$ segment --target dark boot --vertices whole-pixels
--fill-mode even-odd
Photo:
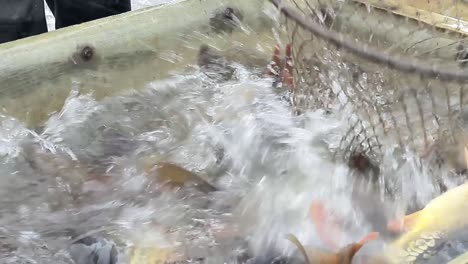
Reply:
[[[126,12],[131,10],[131,5],[130,0],[46,0],[56,19],[56,29],[78,24]]]
[[[11,41],[31,36],[47,32],[47,26],[45,16],[44,5],[43,0],[3,0],[0,9],[0,43]]]

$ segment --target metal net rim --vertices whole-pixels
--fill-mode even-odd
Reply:
[[[422,77],[448,81],[463,82],[468,82],[468,73],[459,68],[449,68],[436,64],[432,64],[414,59],[409,59],[405,56],[400,55],[383,51],[373,47],[365,43],[356,43],[342,34],[326,28],[312,19],[301,14],[293,8],[285,5],[282,0],[269,0],[284,16],[318,37],[332,44],[338,48],[346,50],[351,53],[364,59],[371,62],[385,65],[390,68],[401,72],[418,74]]]

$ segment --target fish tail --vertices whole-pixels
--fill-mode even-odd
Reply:
[[[368,234],[364,237],[358,242],[356,243],[364,245],[365,244],[378,238],[379,237],[379,233],[377,232],[372,232]]]
[[[296,246],[303,256],[306,264],[311,264],[310,260],[309,259],[308,255],[304,247],[301,242],[297,239],[297,237],[292,234],[289,234],[286,238]]]
[[[378,238],[379,237],[379,233],[377,232],[372,232],[363,237],[361,240],[354,244],[354,249],[355,253],[361,249],[364,245]]]
[[[285,65],[283,73],[283,80],[284,82],[290,90],[291,91],[293,91],[294,87],[293,68],[292,48],[292,44],[288,43],[286,46],[285,55],[286,58]]]
[[[404,230],[404,225],[403,221],[399,220],[392,220],[387,223],[387,229],[393,232],[403,232]]]
[[[339,243],[336,241],[340,241],[343,237],[343,232],[336,223],[335,220],[325,207],[323,202],[319,201],[313,201],[310,207],[309,214],[311,220],[315,227],[317,233],[321,241],[329,248],[334,250],[339,249]]]
[[[392,220],[387,223],[387,229],[394,232],[403,232],[408,230],[412,228],[417,221],[420,215],[421,210],[416,212],[405,216],[404,215],[403,219]]]
[[[272,76],[280,76],[281,63],[281,59],[280,48],[277,44],[274,49],[274,53],[271,61],[267,68],[267,73]]]

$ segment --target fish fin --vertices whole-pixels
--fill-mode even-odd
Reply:
[[[289,43],[286,45],[285,52],[286,59],[291,60],[292,58],[292,45],[293,44]],[[286,65],[286,67],[291,67],[290,69],[292,69],[292,66],[293,65]]]
[[[409,230],[411,230],[417,221],[422,211],[423,210],[421,210],[414,213],[407,215],[401,220],[393,220],[388,222],[387,227],[390,231],[397,232],[403,232]]]
[[[206,193],[219,191],[218,190],[218,188],[217,188],[212,184],[200,176],[195,174],[193,174],[193,178],[196,183],[196,185],[201,191]]]
[[[292,75],[289,71],[285,69],[282,73],[282,78],[283,82],[286,86],[289,91],[292,92],[293,92],[294,88],[294,80]]]
[[[287,239],[295,245],[299,250],[303,256],[305,260],[305,264],[339,264],[340,257],[339,255],[335,253],[331,253],[317,249],[312,249],[306,250],[302,244],[297,238],[297,237],[291,234],[287,235]]]
[[[291,91],[294,89],[294,85],[293,70],[294,70],[293,65],[292,48],[292,44],[290,43],[286,45],[285,54],[285,59],[286,57],[285,65],[283,71],[283,81]]]
[[[364,237],[359,241],[355,243],[353,243],[344,248],[339,251],[337,255],[339,256],[339,262],[335,262],[338,263],[345,263],[349,264],[353,262],[354,257],[361,248],[367,243],[378,238],[379,234],[380,233],[374,232],[369,234]]]
[[[466,143],[464,149],[465,164],[467,169],[468,169],[468,150],[466,146]]]
[[[281,61],[281,55],[280,48],[277,44],[274,49],[274,53],[271,61],[267,68],[267,74],[271,75],[272,76],[279,76],[280,74],[280,69],[282,68]]]
[[[305,263],[307,264],[311,264],[311,263],[309,259],[308,255],[303,245],[302,244],[295,235],[291,234],[288,234],[287,239],[297,247],[302,254],[305,260]]]
[[[366,235],[366,236],[362,238],[358,243],[357,241],[357,244],[364,245],[378,238],[379,237],[379,233],[377,232],[373,232]]]
[[[276,66],[281,67],[282,67],[281,54],[280,48],[279,45],[276,45],[274,50],[274,54],[272,59],[273,61],[276,65]]]
[[[341,240],[343,236],[343,231],[339,228],[334,219],[327,211],[323,203],[319,201],[313,201],[310,207],[309,215],[319,237],[326,246],[330,249],[335,250],[339,249],[339,245],[337,241]]]

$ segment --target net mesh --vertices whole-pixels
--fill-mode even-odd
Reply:
[[[389,152],[405,161],[408,153],[414,154],[418,161],[438,168],[445,164],[458,173],[466,168],[464,157],[465,136],[463,131],[468,121],[468,112],[465,106],[467,101],[468,75],[466,64],[468,57],[466,38],[468,31],[468,4],[460,0],[407,0],[403,1],[391,0],[270,0],[281,12],[283,25],[292,47],[294,86],[292,97],[295,112],[301,113],[309,109],[339,110],[350,122],[336,150],[336,158],[343,158],[358,168],[380,163]]]

